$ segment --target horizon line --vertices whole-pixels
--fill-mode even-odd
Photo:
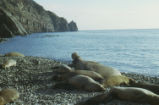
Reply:
[[[79,31],[88,31],[99,30],[103,31],[101,30],[159,30],[159,28],[123,28],[121,29],[119,28],[120,29],[116,28],[112,29],[114,28],[110,29],[84,29],[80,30],[79,28]]]

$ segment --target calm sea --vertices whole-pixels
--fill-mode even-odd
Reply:
[[[159,30],[155,29],[149,29],[147,30],[106,30],[90,31],[68,32],[43,33],[37,33],[22,37],[18,36],[11,39],[6,42],[0,43],[0,53],[4,54],[8,52],[15,51],[23,53],[28,56],[37,56],[50,58],[65,62],[70,62],[71,60],[71,53],[76,52],[84,59],[87,60],[91,60],[96,61],[108,66],[118,69],[123,72],[128,72],[139,73],[154,76],[159,76]]]

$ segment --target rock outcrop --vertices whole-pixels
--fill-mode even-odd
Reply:
[[[59,17],[55,14],[49,11],[48,12],[49,16],[51,17],[52,23],[54,26],[54,28],[56,32],[60,32],[69,31],[69,28],[67,20],[62,17]]]
[[[0,38],[5,37],[11,37],[15,35],[22,35],[39,32],[54,32],[72,31],[77,31],[78,29],[71,26],[76,26],[76,24],[74,25],[70,25],[65,18],[57,16],[56,14],[49,11],[47,11],[41,6],[32,0],[1,0],[0,3],[0,25]],[[72,30],[75,29],[77,30]]]
[[[20,24],[18,20],[17,22],[17,19],[9,13],[1,9],[0,10],[0,36],[4,38],[13,37],[11,36],[18,35],[22,35],[27,34],[26,30],[24,29],[21,23]]]
[[[69,31],[78,31],[78,28],[75,22],[73,21],[72,21],[68,24],[69,27]]]

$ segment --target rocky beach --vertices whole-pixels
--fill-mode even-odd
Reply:
[[[37,57],[25,56],[27,57],[4,57],[2,54],[0,57],[0,64],[2,64],[5,60],[9,59],[13,59],[17,61],[17,65],[9,68],[4,69],[0,68],[0,79],[1,89],[8,87],[15,88],[20,92],[20,98],[13,103],[6,105],[73,105],[78,102],[83,101],[96,95],[101,93],[103,92],[90,92],[75,90],[55,89],[53,89],[53,86],[56,82],[52,80],[53,73],[54,69],[52,68],[63,63],[59,62],[58,62],[54,60],[45,58]],[[159,84],[159,78],[157,77],[152,77],[136,74],[127,73],[123,73],[123,74],[136,80],[139,80],[154,83]],[[115,100],[107,104],[102,104],[105,105],[148,105],[146,104],[140,104],[129,102],[122,101],[118,100]],[[107,92],[110,90],[108,89],[105,91]]]
[[[13,51],[12,47],[15,51],[19,50],[13,47],[18,46],[19,46],[20,51],[26,52],[29,56],[31,51],[35,54],[39,54],[41,53],[47,56],[51,56],[53,51],[55,55],[59,55],[54,52],[60,53],[59,52],[65,53],[66,50],[71,52],[76,51],[86,52],[84,55],[91,52],[93,57],[95,56],[92,54],[102,55],[102,57],[99,56],[98,59],[102,59],[105,55],[112,58],[107,60],[109,62],[111,61],[120,67],[127,69],[120,64],[129,65],[135,68],[141,68],[141,70],[147,70],[142,68],[142,64],[139,66],[137,61],[141,62],[146,59],[150,62],[145,62],[144,61],[145,65],[150,64],[151,66],[147,66],[144,68],[149,68],[156,73],[158,71],[153,70],[152,67],[158,67],[158,59],[156,60],[159,48],[157,49],[158,44],[154,45],[156,47],[148,46],[149,45],[153,45],[152,42],[158,42],[156,36],[157,31],[154,30],[149,34],[156,35],[150,38],[148,31],[138,30],[127,30],[122,32],[121,30],[111,31],[113,30],[101,31],[93,31],[91,32],[87,31],[79,33],[72,33],[61,35],[61,33],[56,35],[52,35],[51,31],[52,32],[75,32],[79,30],[75,21],[69,21],[64,17],[62,17],[38,4],[35,0],[1,0],[0,3],[0,43],[7,40],[12,37],[16,36],[20,36],[29,35],[33,33],[39,33],[50,32],[44,36],[36,37],[37,40],[29,40],[34,38],[34,37],[16,44],[17,40],[12,41],[7,45],[2,45],[1,51],[8,52],[8,50]],[[51,78],[56,74],[54,73],[55,69],[52,69],[56,66],[66,63],[67,62],[61,62],[51,59],[39,57],[30,56],[20,57],[11,57],[3,56],[3,54],[0,54],[0,90],[6,88],[14,88],[20,93],[20,97],[14,102],[6,105],[73,105],[82,101],[84,101],[103,92],[88,92],[80,90],[72,89],[74,90],[66,90],[65,88],[61,88],[55,89],[54,86],[57,83]],[[138,81],[148,82],[156,84],[159,84],[159,77],[152,77],[144,75],[139,74],[127,73],[121,73]],[[106,104],[101,105],[149,105],[147,104],[141,104],[118,100],[114,100]],[[6,61],[11,59],[17,65],[15,66],[3,68],[2,65]],[[147,41],[148,44],[143,44],[146,38],[142,38],[142,35],[138,35],[138,32],[143,34],[143,35],[147,34],[148,35],[147,39],[152,39],[154,41]],[[154,56],[153,63],[151,64],[149,58],[153,58],[152,54]],[[130,58],[128,59],[122,60],[122,62],[115,62],[125,58]],[[96,18],[88,16],[90,20],[94,19]],[[104,93],[108,93],[110,89],[108,88]],[[55,2],[51,7],[57,6]],[[124,36],[128,34],[129,35],[128,39]],[[82,13],[77,13],[81,15],[80,17],[82,20]],[[143,52],[148,51],[147,56]],[[48,52],[52,53],[49,55],[45,54]],[[115,34],[115,38],[113,33],[118,33],[119,35]],[[53,36],[59,36],[60,40],[56,37]],[[75,46],[77,45],[84,46],[82,47]],[[53,49],[54,50],[46,51],[49,49]],[[96,52],[98,49],[101,53]],[[135,33],[131,35],[127,33]],[[139,36],[140,36],[142,40],[139,40]],[[71,13],[70,18],[73,18]],[[143,58],[141,59],[133,59],[136,58]],[[114,55],[111,54],[115,51]],[[96,23],[93,20],[92,23]],[[94,33],[98,33],[98,36]],[[135,44],[131,45],[131,42]],[[70,45],[70,47],[64,45]],[[86,48],[86,51],[82,50]],[[100,61],[106,61],[104,59]],[[137,69],[136,69],[134,70],[141,71]],[[62,37],[67,35],[67,37]],[[75,34],[75,37],[72,35]],[[120,38],[119,36],[123,36]],[[21,49],[23,48],[27,50]],[[123,41],[125,44],[124,46]],[[136,43],[141,42],[143,43]],[[23,44],[20,46],[18,45]],[[24,45],[25,47],[21,46]],[[71,9],[72,12],[72,6]],[[63,45],[60,44],[63,43]],[[135,51],[136,55],[134,53]]]

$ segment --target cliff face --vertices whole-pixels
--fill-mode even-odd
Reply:
[[[41,6],[32,0],[0,0],[0,20],[5,20],[1,22],[0,23],[0,28],[1,32],[0,33],[0,37],[10,37],[16,35],[22,35],[31,33],[42,32],[46,32],[65,31],[70,31],[70,29],[69,24],[66,19],[59,17],[55,14],[51,12],[47,11]],[[72,30],[71,31],[75,31],[73,30]]]
[[[4,38],[11,37],[15,35],[21,34],[22,35],[27,34],[26,30],[24,29],[21,23],[20,24],[18,20],[17,22],[17,19],[9,13],[1,9],[0,10],[0,36]]]

